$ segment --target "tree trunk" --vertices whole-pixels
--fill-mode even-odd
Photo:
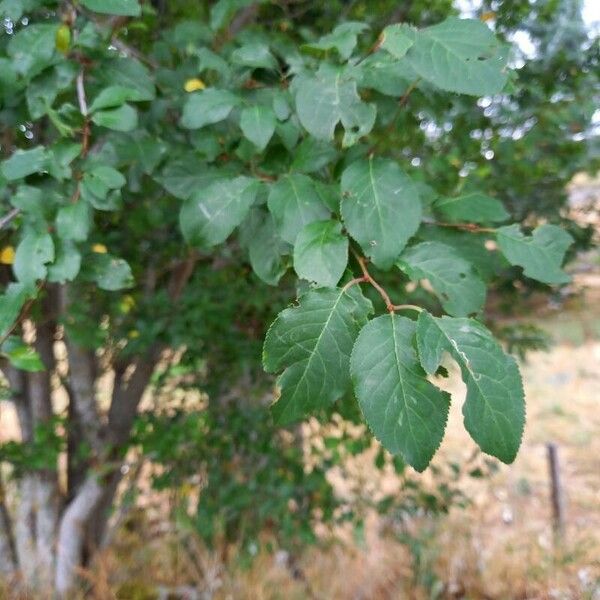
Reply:
[[[56,556],[55,583],[55,589],[59,597],[66,597],[75,585],[78,567],[80,567],[83,553],[86,531],[89,521],[102,497],[103,487],[94,474],[89,474],[73,501],[68,505],[62,517],[59,529]]]
[[[18,565],[12,523],[6,502],[6,496],[4,482],[2,477],[2,473],[0,470],[0,576],[8,579],[14,577],[17,571]]]

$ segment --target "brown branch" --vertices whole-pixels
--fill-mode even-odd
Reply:
[[[342,291],[344,292],[348,289],[354,285],[359,284],[364,282],[368,282],[364,276],[362,277],[358,277],[353,279],[348,282],[343,286]]]
[[[368,270],[366,266],[366,258],[361,256],[357,253],[353,251],[354,254],[358,262],[363,274],[363,280],[371,284],[378,292],[384,301],[387,309],[390,313],[394,313],[394,306],[392,302],[390,297],[385,290],[371,275]]]
[[[199,257],[197,253],[192,251],[185,260],[174,268],[169,282],[168,289],[169,296],[172,302],[177,302],[181,295],[185,286],[191,277]]]
[[[456,223],[440,222],[434,221],[432,222],[426,222],[426,224],[442,227],[454,228],[474,233],[496,233],[496,229],[492,228],[482,227],[473,223]]]

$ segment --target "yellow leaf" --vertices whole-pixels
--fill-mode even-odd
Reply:
[[[489,12],[485,12],[480,16],[480,20],[484,21],[485,22],[496,19],[496,13],[492,11],[487,11]]]
[[[69,49],[71,40],[71,33],[70,29],[67,24],[62,24],[56,32],[55,41],[55,46],[57,50],[63,53],[67,53]]]
[[[128,336],[130,339],[134,339],[139,337],[140,335],[139,331],[135,330],[131,330],[128,334]]]
[[[15,252],[13,246],[5,246],[0,252],[0,263],[2,264],[9,265],[13,264],[14,260]]]
[[[98,253],[103,254],[107,253],[107,247],[103,244],[97,243],[93,245],[92,246],[92,250],[94,253]]]
[[[122,312],[126,314],[129,313],[136,303],[134,298],[130,295],[126,294],[128,295],[123,296],[123,297],[120,303],[120,308]]]
[[[205,89],[206,85],[201,79],[197,78],[193,78],[187,80],[184,85],[185,91],[189,93],[192,92]]]

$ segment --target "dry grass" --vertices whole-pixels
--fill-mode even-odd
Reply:
[[[184,545],[160,536],[140,542],[139,532],[120,536],[117,554],[109,552],[103,559],[103,569],[96,569],[96,589],[104,591],[97,598],[149,599],[155,583],[169,586],[184,583],[211,592],[206,597],[224,600],[328,599],[357,600],[451,598],[508,600],[517,599],[597,600],[600,596],[600,411],[598,405],[600,385],[600,340],[589,332],[599,327],[597,317],[586,313],[582,332],[573,341],[573,332],[581,328],[581,318],[570,316],[570,323],[564,315],[559,319],[544,318],[557,335],[558,343],[549,353],[534,353],[523,367],[528,404],[528,420],[521,452],[513,466],[503,466],[489,479],[469,479],[462,485],[473,503],[465,509],[453,508],[447,517],[415,521],[411,528],[418,545],[418,559],[390,533],[388,524],[374,516],[368,520],[363,543],[309,549],[291,569],[282,555],[260,555],[249,570],[224,565],[196,543]],[[476,448],[463,429],[459,402],[465,388],[455,372],[445,384],[455,395],[447,433],[435,462],[442,465],[451,460],[462,464]],[[559,446],[562,479],[566,495],[566,531],[563,540],[553,537],[546,451],[546,443],[552,441]],[[381,481],[373,473],[372,487],[393,487],[393,481]]]
[[[472,502],[466,509],[454,508],[445,518],[416,520],[410,525],[415,541],[412,550],[390,534],[390,524],[372,515],[366,525],[364,542],[309,549],[292,566],[283,554],[260,554],[249,570],[238,567],[233,560],[226,564],[188,536],[183,540],[160,529],[161,517],[151,518],[148,503],[119,535],[113,547],[101,556],[92,570],[83,574],[93,590],[84,592],[81,598],[137,600],[196,597],[186,594],[193,588],[204,592],[197,597],[218,600],[331,600],[366,600],[452,598],[475,600],[600,600],[600,332],[599,303],[589,297],[570,311],[539,312],[540,323],[554,334],[557,343],[549,353],[533,353],[523,368],[528,405],[528,419],[521,451],[514,465],[502,467],[488,479],[467,479],[462,485]],[[447,433],[435,463],[445,465],[449,460],[464,464],[476,448],[464,430],[460,410],[464,387],[455,370],[445,384],[454,397]],[[546,442],[558,444],[566,503],[566,531],[563,540],[553,537],[546,451]],[[393,475],[382,478],[365,463],[356,466],[368,490],[394,489]],[[157,591],[183,586],[175,596],[160,596]]]

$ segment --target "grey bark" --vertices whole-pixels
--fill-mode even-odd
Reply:
[[[82,485],[66,508],[61,521],[58,535],[55,585],[57,593],[62,597],[66,596],[76,583],[77,567],[81,566],[84,554],[91,556],[102,544],[111,507],[122,475],[121,471],[122,459],[118,453],[121,446],[127,442],[139,403],[148,384],[160,355],[160,349],[156,348],[146,357],[141,357],[136,361],[135,368],[127,380],[119,379],[114,390],[108,417],[108,430],[102,438],[105,447],[101,462],[113,464],[111,471],[105,472],[103,478],[100,482],[95,474],[90,472]]]
[[[55,537],[58,519],[58,477],[55,465],[32,474],[34,525],[33,531],[35,551],[27,560],[35,564],[35,572],[30,582],[37,588],[46,588],[52,583],[54,566],[53,562]],[[26,386],[31,412],[33,427],[49,426],[54,415],[52,405],[50,376],[55,366],[54,349],[54,323],[48,322],[37,326],[35,346],[45,367],[44,371],[27,373]],[[20,566],[24,566],[23,559]]]
[[[8,509],[4,482],[0,471],[0,575],[7,579],[12,577],[16,574],[18,566],[12,521]]]
[[[103,486],[94,473],[90,473],[72,502],[67,506],[61,520],[56,551],[55,589],[59,597],[66,597],[75,585],[77,569],[80,565],[84,547],[85,531],[90,519],[102,497]]]
[[[74,343],[66,331],[64,336],[68,354],[70,399],[73,403],[73,408],[84,439],[90,444],[95,454],[100,455],[103,449],[102,424],[96,401],[95,390],[96,368],[94,352]],[[69,287],[65,285],[58,290],[58,302],[61,314],[68,314],[71,298],[71,293]]]

